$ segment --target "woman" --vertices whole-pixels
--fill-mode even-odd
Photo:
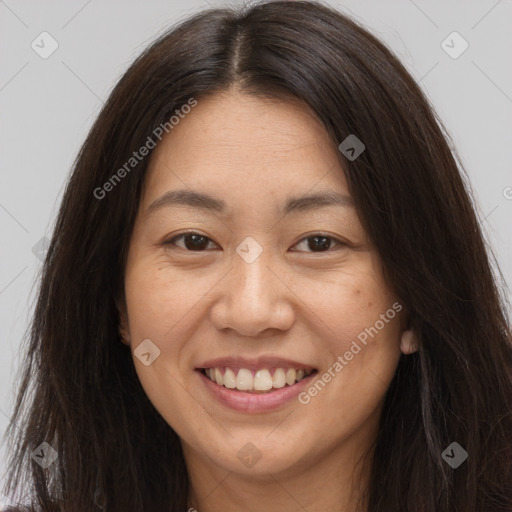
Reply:
[[[66,190],[45,264],[22,381],[10,432],[16,439],[6,493],[17,496],[30,491],[33,510],[180,511],[337,511],[492,512],[512,510],[512,349],[509,325],[467,189],[437,117],[418,86],[388,49],[360,26],[334,10],[313,2],[265,2],[242,11],[214,9],[194,16],[160,38],[137,59],[116,86],[82,148]]]

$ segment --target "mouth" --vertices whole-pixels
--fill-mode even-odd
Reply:
[[[195,369],[196,373],[200,378],[205,393],[216,402],[238,413],[265,414],[280,410],[293,405],[298,396],[311,382],[319,371],[313,367],[303,363],[270,355],[262,355],[256,358],[236,357],[230,356],[202,361]]]
[[[198,369],[204,376],[217,385],[224,388],[250,394],[268,394],[284,388],[288,388],[293,386],[312,375],[317,370],[310,368],[300,368],[276,367],[255,369],[231,366],[214,366],[216,367],[202,368]]]

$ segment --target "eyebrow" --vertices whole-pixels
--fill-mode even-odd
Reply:
[[[164,207],[179,205],[186,206],[221,215],[226,215],[227,211],[227,205],[224,200],[213,197],[208,194],[186,189],[180,189],[167,192],[155,200],[151,204],[146,210],[145,215],[148,215]],[[345,207],[354,207],[354,203],[351,197],[332,191],[325,191],[312,194],[293,196],[288,198],[280,213],[284,215],[295,212],[307,212],[324,207],[334,206]]]

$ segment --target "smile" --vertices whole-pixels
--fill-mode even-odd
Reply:
[[[252,369],[231,367],[214,367],[203,369],[204,375],[218,385],[230,389],[251,393],[264,393],[271,392],[286,387],[292,386],[299,382],[313,373],[313,369],[274,367],[276,368],[264,368],[256,370]]]

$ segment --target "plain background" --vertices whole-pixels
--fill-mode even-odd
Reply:
[[[131,62],[149,43],[170,26],[193,12],[227,4],[220,0],[138,1],[35,1],[0,0],[0,44],[2,49],[0,72],[0,177],[0,225],[1,247],[0,290],[0,436],[5,431],[13,404],[13,389],[19,362],[21,344],[32,311],[45,236],[49,238],[64,186],[77,152],[108,94]],[[449,1],[405,0],[390,1],[374,0],[329,0],[330,4],[363,23],[373,33],[391,47],[426,92],[453,139],[473,186],[479,216],[508,283],[512,283],[512,231],[509,226],[512,213],[512,70],[509,57],[512,46],[512,2],[508,0]],[[58,48],[48,59],[42,59],[30,46],[46,30],[58,43]],[[440,45],[455,30],[469,43],[468,49],[455,60]],[[6,468],[5,450],[3,446],[0,455],[0,485]],[[460,48],[461,40],[448,40],[450,45]],[[232,0],[231,5],[241,5],[241,1]]]

